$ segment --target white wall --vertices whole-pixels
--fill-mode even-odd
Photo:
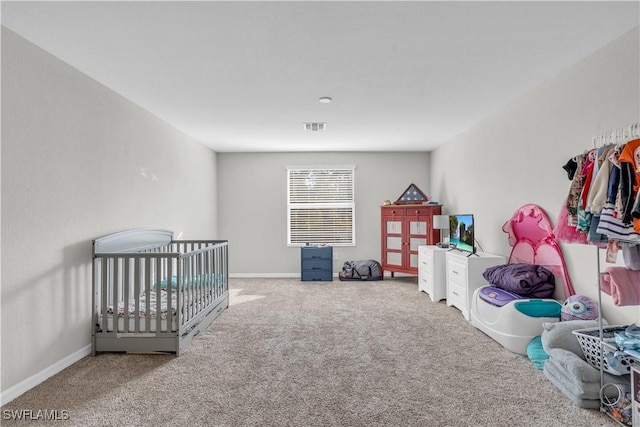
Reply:
[[[394,202],[412,182],[427,194],[431,193],[429,164],[430,154],[426,152],[412,153],[364,153],[333,152],[329,153],[218,153],[219,186],[219,226],[221,238],[228,239],[230,247],[230,273],[236,275],[258,275],[287,276],[300,274],[300,248],[287,247],[287,196],[286,165],[355,165],[356,217],[356,247],[334,247],[334,273],[340,270],[344,261],[363,259],[380,259],[380,206],[386,198]]]
[[[9,399],[87,353],[90,344],[91,312],[91,239],[128,228],[151,227],[171,229],[187,238],[217,238],[217,191],[216,154],[142,109],[3,27],[2,32],[2,141],[1,187],[2,197],[1,381],[3,400]]]
[[[485,251],[508,255],[509,251],[505,234],[500,231],[502,225],[518,207],[527,203],[535,203],[542,206],[555,224],[562,204],[568,193],[570,181],[562,167],[570,158],[593,146],[591,138],[610,130],[626,127],[640,120],[640,72],[639,67],[640,35],[637,28],[567,70],[540,87],[526,94],[432,153],[431,177],[435,195],[443,201],[448,213],[469,212],[476,214],[476,236]],[[598,298],[597,251],[594,246],[563,244],[562,249],[567,261],[570,277],[576,292]],[[604,314],[610,322],[638,322],[639,312],[637,307],[614,307],[609,296],[604,295]]]

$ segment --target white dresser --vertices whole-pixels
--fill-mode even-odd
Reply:
[[[446,288],[445,255],[449,249],[433,246],[418,246],[418,287],[419,291],[428,293],[432,301],[437,302],[446,298]]]
[[[446,262],[446,291],[447,305],[457,307],[462,313],[466,320],[470,319],[471,298],[472,298],[475,290],[484,285],[488,284],[483,275],[484,271],[489,267],[502,264],[506,264],[506,257],[481,252],[472,255],[456,250],[447,251],[445,256]]]

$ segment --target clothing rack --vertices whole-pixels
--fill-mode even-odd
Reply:
[[[640,138],[640,122],[629,125],[628,127],[608,131],[598,136],[592,137],[593,146],[594,148],[610,144],[616,144],[625,143],[630,140],[636,138]]]
[[[629,125],[628,127],[608,131],[598,136],[592,137],[593,147],[596,148],[611,144],[623,144],[629,141],[640,137],[640,122]],[[597,276],[596,284],[598,291],[598,317],[599,327],[600,349],[600,357],[603,358],[605,351],[604,346],[602,304],[602,291],[600,283],[601,269],[601,248],[596,244]],[[600,386],[604,387],[604,376],[603,363],[601,363],[600,370]],[[603,408],[602,401],[600,407],[601,412],[605,412]],[[623,425],[619,420],[614,420],[620,424]]]

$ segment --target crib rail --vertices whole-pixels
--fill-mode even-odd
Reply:
[[[183,278],[182,295],[184,300],[197,303],[185,304],[181,323],[183,333],[190,329],[194,324],[203,307],[211,304],[228,291],[228,243],[224,241],[176,241],[171,243],[181,255],[177,258],[176,269],[179,277]]]
[[[103,339],[142,338],[171,339],[192,333],[205,316],[210,316],[212,308],[224,298],[228,301],[228,242],[224,240],[188,240],[184,241],[172,241],[168,244],[134,252],[94,253],[93,273],[94,281],[93,297],[94,339],[94,354],[96,337]]]

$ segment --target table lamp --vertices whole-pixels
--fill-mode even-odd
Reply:
[[[444,233],[443,230],[449,230],[449,215],[433,215],[433,229],[439,229],[441,233],[440,241],[436,246],[443,248],[449,248],[449,232]]]

